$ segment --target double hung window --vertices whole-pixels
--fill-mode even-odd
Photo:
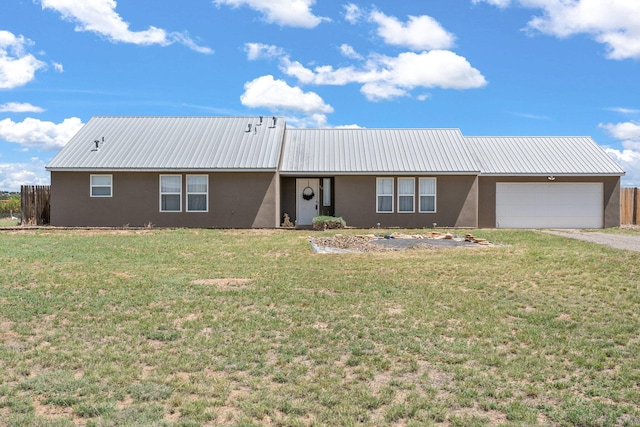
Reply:
[[[208,175],[187,175],[186,179],[187,191],[187,212],[204,212],[208,211]]]
[[[90,197],[112,197],[112,175],[90,175]]]
[[[393,204],[394,188],[394,178],[377,178],[377,213],[392,213],[394,208]]]
[[[182,209],[182,179],[181,175],[160,175],[160,212],[180,212]]]
[[[424,213],[432,213],[436,211],[436,178],[419,178],[419,212]]]
[[[415,211],[414,197],[415,193],[415,178],[398,178],[398,213],[410,213]]]

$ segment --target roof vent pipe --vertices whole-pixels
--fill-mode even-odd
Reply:
[[[261,126],[263,122],[263,116],[259,116],[259,124],[256,126]]]
[[[274,115],[273,118],[273,126],[271,127],[275,127],[276,125],[277,119]]]
[[[101,144],[103,144],[105,140],[103,136],[101,140],[96,139],[95,141],[94,139],[95,148],[91,151],[98,151],[99,148]]]
[[[251,132],[251,128],[252,126],[250,122],[248,125],[248,127],[246,131],[247,133]]]

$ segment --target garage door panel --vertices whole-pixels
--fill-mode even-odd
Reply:
[[[497,183],[496,188],[496,227],[501,228],[603,228],[603,185],[599,183]]]

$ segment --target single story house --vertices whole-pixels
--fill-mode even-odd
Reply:
[[[47,166],[51,174],[51,224],[55,226],[140,226],[230,228],[279,228],[286,213],[299,226],[310,225],[315,215],[342,216],[350,227],[434,227],[537,228],[600,228],[620,225],[620,177],[625,173],[590,137],[466,137],[457,129],[288,129],[284,117],[92,117]]]

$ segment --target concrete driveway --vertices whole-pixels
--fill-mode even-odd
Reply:
[[[545,230],[544,232],[555,235],[565,237],[586,241],[609,246],[614,248],[633,251],[640,252],[640,233],[636,234],[622,234],[608,233],[593,231],[588,231],[572,229],[568,229],[566,230]]]

